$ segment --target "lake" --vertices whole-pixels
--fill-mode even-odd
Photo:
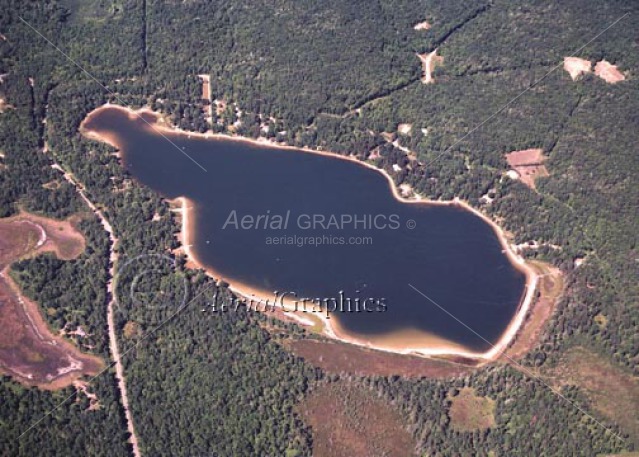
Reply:
[[[190,216],[192,249],[198,261],[216,276],[236,286],[268,294],[277,291],[323,300],[324,307],[338,305],[329,318],[339,334],[376,346],[399,347],[447,347],[485,353],[500,339],[520,306],[526,287],[526,274],[508,258],[493,226],[461,206],[402,202],[395,197],[385,175],[353,161],[303,151],[219,138],[206,138],[165,131],[161,135],[141,119],[113,106],[94,111],[83,124],[85,129],[107,137],[121,149],[123,165],[137,180],[168,198],[187,197],[193,207]],[[205,168],[206,172],[183,154],[181,150]],[[148,123],[155,120],[152,114],[143,114]],[[412,284],[430,299],[421,295],[408,285]]]

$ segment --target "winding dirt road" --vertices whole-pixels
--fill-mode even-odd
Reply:
[[[109,298],[109,302],[107,306],[107,318],[110,352],[116,368],[116,377],[121,395],[121,400],[125,413],[127,428],[130,434],[130,442],[132,446],[135,457],[141,457],[138,440],[135,430],[133,419],[129,404],[123,367],[117,341],[114,312],[115,297],[113,287],[114,279],[116,272],[116,266],[119,258],[116,248],[118,241],[112,226],[101,210],[88,198],[82,187],[69,173],[65,172],[59,164],[55,163],[51,166],[62,173],[65,180],[73,185],[77,192],[99,219],[106,232],[108,233],[110,241],[110,259],[109,278],[107,285],[107,290]]]

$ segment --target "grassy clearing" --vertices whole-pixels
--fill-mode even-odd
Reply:
[[[299,410],[305,422],[313,428],[313,457],[354,456],[383,457],[407,457],[415,455],[413,440],[410,433],[406,430],[400,414],[386,401],[378,397],[371,391],[362,387],[358,387],[352,383],[338,382],[318,384],[301,404]]]
[[[560,363],[550,371],[550,375],[554,378],[554,382],[560,386],[569,385],[576,385],[587,394],[595,410],[617,422],[625,432],[634,438],[635,445],[639,445],[639,380],[604,358],[582,347],[576,347],[568,350],[562,357]]]
[[[449,393],[448,397],[452,402],[449,413],[452,428],[458,431],[465,432],[469,432],[491,428],[495,425],[495,418],[494,414],[495,408],[495,401],[487,397],[477,396],[474,389],[466,387],[460,390],[457,396]]]

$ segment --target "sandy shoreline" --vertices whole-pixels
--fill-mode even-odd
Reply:
[[[322,323],[326,335],[337,340],[382,351],[423,356],[458,356],[479,359],[484,362],[496,360],[515,338],[533,304],[535,293],[538,287],[539,275],[514,250],[503,229],[485,215],[465,201],[457,198],[447,201],[405,198],[400,192],[389,173],[352,156],[345,156],[331,152],[314,150],[309,148],[286,145],[264,139],[255,139],[211,132],[201,133],[184,131],[166,124],[161,114],[153,111],[147,107],[136,110],[112,104],[105,104],[88,114],[80,126],[80,132],[87,137],[99,141],[103,141],[119,149],[116,138],[87,129],[85,125],[90,118],[104,109],[117,109],[127,113],[131,119],[137,119],[143,114],[151,114],[157,121],[144,127],[164,135],[182,135],[194,138],[220,139],[243,142],[262,147],[270,147],[320,155],[340,160],[347,160],[380,173],[386,178],[392,194],[396,200],[408,204],[451,206],[461,207],[479,217],[492,227],[505,253],[512,264],[526,276],[525,292],[518,309],[510,323],[498,341],[489,351],[482,353],[472,352],[461,346],[434,336],[424,336],[426,346],[409,347],[393,344],[384,345],[374,344],[353,336],[345,335],[335,319],[328,319],[321,313],[299,313],[301,319],[306,319],[312,315]],[[191,245],[194,227],[192,213],[194,205],[187,197],[178,197],[182,210],[182,241],[184,252],[194,265],[204,270],[216,279],[222,279],[231,284],[229,288],[236,294],[248,299],[272,299],[274,291],[267,291],[234,281],[219,274],[212,268],[199,261]]]

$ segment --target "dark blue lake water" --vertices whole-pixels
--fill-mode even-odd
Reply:
[[[192,243],[199,260],[232,284],[236,282],[262,290],[295,292],[299,297],[339,299],[341,290],[346,298],[360,298],[360,311],[333,312],[343,330],[371,341],[410,331],[433,335],[475,351],[487,351],[491,346],[411,288],[410,283],[492,343],[497,341],[515,314],[524,292],[525,275],[508,260],[493,228],[471,212],[458,207],[402,203],[394,197],[385,177],[376,171],[346,160],[293,150],[222,139],[189,138],[183,135],[167,134],[169,142],[139,119],[132,119],[124,111],[108,108],[94,113],[85,125],[88,129],[114,136],[121,148],[126,169],[139,181],[169,198],[187,196],[196,207]],[[180,147],[205,168],[205,172],[175,148]]]

